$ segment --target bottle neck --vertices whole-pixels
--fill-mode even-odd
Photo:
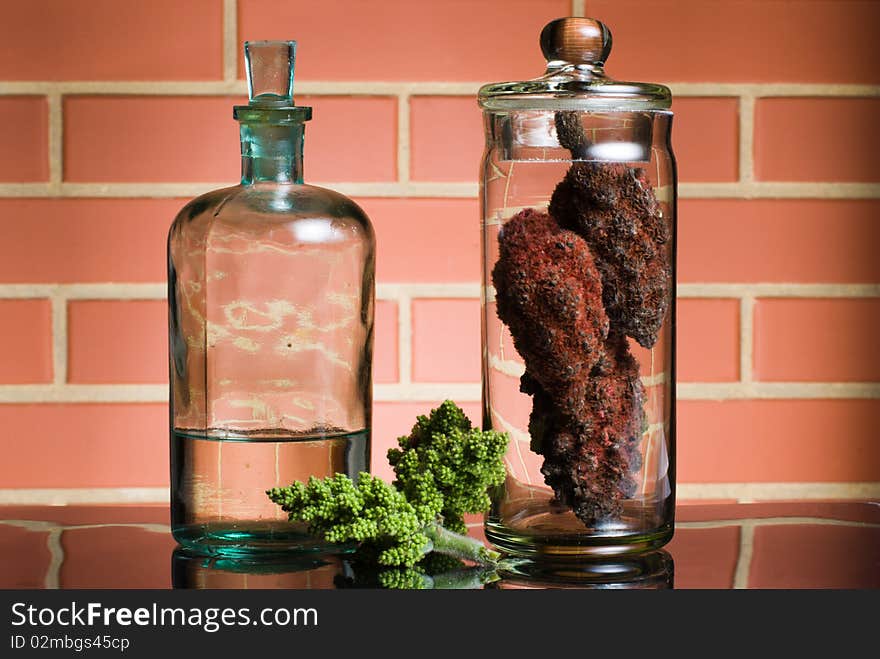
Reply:
[[[303,157],[304,123],[297,123],[286,125],[274,125],[262,123],[241,123],[240,128],[242,163],[242,172],[241,183],[245,185],[263,182],[302,184],[303,180]]]

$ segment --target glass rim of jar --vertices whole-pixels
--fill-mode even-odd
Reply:
[[[638,83],[602,82],[594,81],[587,83],[569,80],[564,81],[540,80],[500,83],[485,85],[478,92],[478,102],[481,108],[492,111],[517,110],[594,111],[626,111],[669,110],[672,103],[672,95],[668,87],[656,84]]]

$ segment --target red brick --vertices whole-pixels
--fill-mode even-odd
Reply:
[[[426,402],[375,402],[373,409],[372,452],[371,472],[387,480],[393,479],[394,475],[387,461],[387,449],[397,446],[397,438],[409,434],[419,415],[426,415],[443,401],[428,401]],[[480,403],[456,401],[475,425],[479,426],[481,420]]]
[[[165,383],[168,378],[167,351],[167,303],[163,300],[83,300],[69,302],[68,311],[69,353],[68,382],[82,384],[121,383]]]
[[[804,524],[800,525],[768,526],[755,528],[753,551],[749,577],[749,588],[798,588],[875,589],[880,587],[880,528]]]
[[[880,202],[872,200],[682,200],[679,205],[679,277],[682,282],[774,282],[869,283],[880,282],[880,263],[875,256],[875,246],[880,244]]]
[[[4,558],[0,563],[0,589],[39,589],[44,587],[46,576],[50,561],[50,554],[47,546],[48,532],[31,530],[12,525],[0,524],[0,553]],[[6,516],[2,519],[12,519]]]
[[[379,300],[376,304],[374,333],[375,337],[373,368],[373,380],[377,383],[391,383],[399,381],[398,346],[398,306],[395,302]]]
[[[787,400],[679,401],[677,407],[679,422],[678,433],[677,472],[679,482],[871,482],[880,480],[880,445],[875,439],[875,421],[880,410],[880,400],[820,400]]]
[[[419,382],[475,382],[480,380],[480,301],[475,299],[421,299],[412,301],[412,314],[413,380]]]
[[[240,151],[238,126],[231,116],[232,106],[245,102],[241,97],[146,97],[124,96],[108,97],[74,96],[65,99],[65,180],[73,182],[210,182],[235,184],[240,177]],[[396,100],[384,97],[304,97],[297,100],[299,104],[313,106],[315,119],[307,124],[304,172],[307,181],[387,181],[396,178]]]
[[[6,456],[0,465],[0,480],[5,488],[80,488],[103,487],[148,487],[167,486],[169,480],[168,463],[168,410],[165,404],[43,404],[0,404],[0,425],[4,430],[0,442]]]
[[[876,341],[880,328],[880,298],[858,299],[763,299],[757,301],[754,314],[754,379],[773,381],[880,381],[880,353]]]
[[[321,182],[349,182],[394,181],[397,176],[397,100],[389,97],[324,97],[306,96],[297,99],[297,104],[313,107],[313,120],[307,123],[304,159],[305,180]]]
[[[231,118],[232,104],[244,102],[238,97],[149,97],[127,96],[106,97],[72,96],[64,99],[64,179],[73,182],[153,182],[202,181],[235,183],[240,175],[240,157],[238,126]]]
[[[880,129],[877,125],[877,118],[880,113],[880,98],[776,98],[758,100],[755,113],[755,174],[757,179],[765,181],[787,181],[880,182],[876,155],[880,149]]]
[[[380,0],[369,2],[358,0],[338,0],[332,3],[294,3],[278,0],[239,0],[239,41],[250,39],[296,39],[298,43],[297,78],[301,80],[371,80],[488,81],[535,77],[543,73],[544,63],[537,39],[544,24],[571,11],[569,0],[483,0],[477,3],[466,0],[435,0],[431,2],[412,2],[408,0]]]
[[[171,584],[170,576],[171,554],[176,544],[169,532],[149,531],[143,528],[120,526],[105,526],[97,528],[69,529],[64,531],[61,540],[65,558],[61,568],[59,583],[61,588],[108,589],[151,589],[168,588]]]
[[[121,3],[115,0],[29,0],[29,2],[7,4],[4,8],[4,19],[0,25],[0,43],[4,43],[3,56],[0,60],[0,80],[180,80],[220,79],[222,75],[222,0],[194,0],[183,3],[176,0],[153,0],[148,3]]]
[[[738,180],[738,137],[739,133],[738,100],[733,98],[701,98],[679,97],[674,100],[672,109],[674,113],[672,141],[678,167],[679,180],[683,182],[728,182]]]
[[[377,278],[379,282],[478,282],[480,277],[480,232],[479,207],[476,199],[388,199],[370,198],[357,200],[371,219],[376,230],[378,250],[377,263]]]
[[[51,304],[46,299],[0,299],[0,369],[0,384],[44,383],[51,382],[53,377]]]
[[[674,557],[674,588],[679,589],[721,589],[732,588],[735,570],[739,554],[739,540],[740,530],[736,525],[717,528],[695,529],[676,529],[674,537],[666,548]]]
[[[681,299],[677,305],[677,377],[680,381],[693,382],[734,381],[739,378],[739,300]]]
[[[0,281],[7,283],[83,283],[111,281],[122,282],[160,282],[165,280],[165,244],[167,232],[177,212],[185,204],[185,200],[169,199],[0,199],[0,225],[4,238],[0,243]]]
[[[484,145],[484,140],[481,114],[474,97],[413,97],[410,102],[411,112],[411,166],[410,177],[417,181],[432,181],[477,182]]]
[[[614,44],[607,69],[614,78],[630,80],[697,82],[711,81],[880,83],[880,72],[873,63],[880,59],[874,27],[880,22],[880,7],[877,3],[854,0],[723,0],[712,2],[700,0],[591,0],[586,4],[589,14],[600,19],[611,28]]]
[[[45,97],[35,96],[21,96],[19,97],[0,97],[0,116],[3,120],[0,124],[0,182],[36,182],[48,180],[48,109]]]

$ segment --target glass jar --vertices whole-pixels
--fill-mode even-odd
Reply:
[[[535,80],[487,85],[480,90],[479,101],[484,113],[486,147],[481,172],[483,291],[482,363],[484,427],[510,432],[506,482],[495,494],[486,522],[486,537],[501,550],[514,555],[568,558],[578,555],[621,553],[660,547],[672,537],[674,516],[675,375],[674,370],[676,168],[670,145],[671,93],[661,85],[613,81],[602,69],[611,47],[611,32],[600,22],[586,18],[568,18],[550,22],[541,33],[540,44],[547,61],[547,73]]]
[[[293,104],[294,42],[253,42],[245,44],[250,103],[233,109],[241,128],[242,176],[240,185],[210,192],[190,201],[175,218],[168,239],[172,532],[179,543],[208,554],[319,548],[317,541],[287,522],[285,513],[265,496],[266,489],[339,472],[353,476],[369,469],[375,250],[375,237],[368,217],[353,201],[335,192],[303,184],[302,153],[305,121],[311,119],[311,108]]]

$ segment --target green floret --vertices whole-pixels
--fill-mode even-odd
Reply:
[[[500,578],[495,565],[489,566],[482,565],[470,566],[457,559],[432,552],[413,567],[389,567],[379,566],[356,553],[353,558],[346,561],[344,571],[333,579],[337,588],[428,589],[477,589]]]
[[[475,429],[465,414],[454,402],[447,400],[427,416],[419,416],[409,436],[398,438],[399,448],[388,450],[388,460],[397,476],[394,484],[406,497],[423,517],[441,516],[445,528],[461,533],[465,532],[464,513],[483,513],[490,507],[489,488],[502,483],[505,477],[503,458],[508,442],[507,433]]]
[[[431,577],[413,568],[394,568],[379,572],[376,576],[378,587],[385,589],[403,589],[418,590],[431,589],[433,586],[433,581]]]
[[[308,523],[310,533],[332,543],[357,542],[366,553],[374,554],[379,565],[411,567],[427,553],[432,550],[484,563],[494,562],[499,555],[489,550],[479,541],[453,533],[439,526],[435,515],[427,515],[410,504],[402,493],[382,480],[362,472],[356,482],[342,473],[322,479],[311,477],[306,485],[297,481],[288,487],[268,489],[267,496],[286,512],[290,521]]]

